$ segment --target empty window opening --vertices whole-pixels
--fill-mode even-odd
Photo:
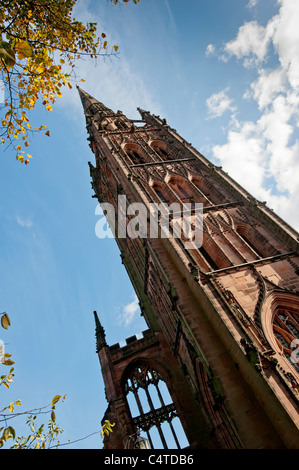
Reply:
[[[140,430],[141,434],[145,434],[149,442],[152,449],[181,449],[189,445],[170,395],[166,384],[159,372],[145,363],[140,363],[132,370],[127,379],[125,385],[125,392],[127,396],[127,401],[135,427]]]

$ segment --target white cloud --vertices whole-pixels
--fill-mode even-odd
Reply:
[[[223,90],[219,92],[212,95],[206,100],[206,104],[208,109],[208,113],[210,118],[213,118],[222,116],[225,112],[229,110],[234,111],[235,109],[232,104],[232,101],[227,94],[228,88]]]
[[[277,51],[281,65],[287,72],[290,84],[294,88],[299,88],[299,30],[298,26],[299,16],[299,2],[295,0],[279,0],[281,7],[279,15],[276,19],[276,26],[273,31],[273,43]]]
[[[262,109],[266,107],[272,103],[274,98],[279,94],[284,92],[286,83],[285,84],[286,78],[285,74],[283,70],[279,68],[272,70],[266,70],[262,69],[260,70],[258,79],[251,84],[251,88],[253,92],[253,97],[257,102],[260,109]]]
[[[236,38],[225,45],[226,58],[234,56],[244,60],[243,66],[256,66],[256,77],[244,95],[248,99],[253,99],[261,115],[253,122],[237,120],[231,122],[227,134],[227,143],[214,146],[213,153],[225,170],[259,200],[266,200],[269,206],[298,230],[299,226],[299,213],[295,209],[299,203],[299,133],[299,54],[299,3],[292,0],[279,0],[279,13],[269,20],[265,27],[254,21],[247,23],[240,27]],[[270,43],[272,42],[277,61],[273,67],[275,56],[271,57],[272,70],[263,68],[264,62],[270,52]]]
[[[215,54],[215,46],[213,44],[209,44],[206,49],[206,56],[210,56]]]
[[[263,137],[257,131],[255,125],[251,122],[237,123],[241,128],[229,131],[226,144],[214,146],[213,151],[214,155],[220,162],[229,175],[245,187],[250,192],[258,197],[262,196],[260,189],[262,185],[265,174],[265,169],[263,166],[263,152],[264,146]]]
[[[265,59],[270,41],[271,37],[270,32],[272,28],[263,27],[257,23],[257,21],[246,22],[246,23],[240,27],[236,38],[228,43],[224,46],[224,57],[230,58],[232,56],[236,56],[236,58],[240,59],[244,58],[244,66],[247,67],[259,63]]]
[[[258,0],[250,0],[248,4],[247,5],[248,8],[252,8],[256,6],[258,2]]]
[[[118,318],[118,322],[127,326],[136,318],[137,313],[141,312],[140,311],[139,302],[137,296],[135,296],[134,300],[130,303],[124,306],[123,310],[119,316]]]
[[[25,218],[18,216],[16,216],[16,220],[19,226],[20,225],[22,227],[31,228],[33,226],[33,222],[32,222],[31,218]]]

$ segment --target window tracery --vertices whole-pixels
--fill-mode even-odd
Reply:
[[[124,389],[127,399],[128,404],[135,426],[147,434],[151,447],[154,448],[152,436],[154,427],[157,431],[162,444],[163,448],[169,448],[169,435],[172,435],[170,440],[175,443],[174,448],[181,449],[180,440],[174,426],[173,420],[178,420],[178,417],[175,406],[171,399],[165,382],[160,372],[145,362],[138,362],[130,371],[126,378]]]
[[[125,145],[124,149],[126,153],[129,157],[133,165],[141,164],[145,163],[145,160],[142,154],[142,150],[141,149],[137,144],[129,143]]]
[[[160,141],[153,141],[150,146],[161,158],[166,159],[170,157],[166,148],[166,144],[164,142]]]
[[[289,308],[277,308],[274,314],[273,325],[273,330],[276,341],[280,349],[288,359],[291,365],[299,372],[299,364],[292,359],[292,353],[299,343],[299,314],[298,310],[293,309],[288,307]],[[298,339],[298,343],[294,341]]]

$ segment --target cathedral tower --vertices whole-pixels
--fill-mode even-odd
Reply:
[[[179,420],[187,441],[185,447],[210,449],[219,448],[299,448],[299,353],[299,260],[298,233],[276,215],[266,204],[255,199],[220,168],[211,163],[172,129],[165,120],[139,108],[140,120],[130,120],[119,111],[114,112],[79,88],[85,115],[90,146],[95,156],[95,165],[89,163],[94,195],[106,211],[121,253],[121,257],[139,299],[141,310],[148,327],[141,338],[129,337],[124,347],[107,345],[104,330],[95,311],[97,348],[104,381],[108,406],[105,418],[116,423],[113,433],[105,440],[104,448],[131,448],[138,439],[138,432],[146,436],[153,448],[152,436],[155,431],[163,447],[168,448],[167,435],[171,436],[174,447],[180,447],[180,438],[175,424]],[[202,207],[200,230],[196,224],[197,209]],[[201,243],[193,243],[200,231],[202,238]],[[180,223],[183,212],[188,231]],[[166,401],[162,392],[165,386],[169,395]],[[158,215],[152,211],[154,206],[161,209]],[[166,233],[164,221],[169,216]],[[140,396],[146,396],[146,407]]]

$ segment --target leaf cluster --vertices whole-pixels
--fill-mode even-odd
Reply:
[[[112,432],[113,432],[112,427],[116,426],[115,425],[115,423],[111,424],[109,420],[105,420],[103,426],[102,424],[101,435],[102,438],[105,434],[108,435]]]
[[[38,99],[47,111],[52,111],[52,106],[58,97],[62,97],[62,90],[65,85],[72,89],[71,79],[76,78],[75,71],[76,61],[85,55],[94,58],[100,55],[107,55],[107,42],[105,32],[98,36],[96,23],[92,22],[84,24],[74,18],[72,12],[77,0],[0,0],[0,77],[5,85],[5,99],[2,107],[4,114],[0,122],[0,144],[12,145],[16,151],[16,159],[28,165],[31,155],[26,151],[29,146],[29,133],[43,130],[47,127],[43,125],[33,128],[30,122],[30,111],[34,109]],[[109,55],[116,53],[118,46],[115,45]],[[50,135],[48,130],[45,135]]]
[[[63,431],[56,422],[56,416],[55,411],[56,405],[61,399],[61,395],[55,395],[50,404],[43,407],[28,411],[20,412],[15,412],[15,406],[22,406],[20,398],[3,408],[0,412],[0,448],[10,439],[15,440],[10,449],[41,449],[58,448],[60,445],[59,436]],[[7,424],[9,420],[21,415],[27,415],[26,424],[29,426],[30,432],[27,436],[16,437],[16,432],[14,428]],[[8,389],[13,380],[15,368],[11,367],[9,373],[0,376],[0,386],[3,385]],[[14,364],[9,353],[3,353],[5,352],[0,341],[0,364],[8,366]],[[8,329],[11,323],[7,312],[0,313],[0,323],[3,329]],[[109,435],[112,431],[112,427],[116,424],[112,424],[106,419],[100,431],[102,436]],[[47,429],[44,424],[37,426],[37,416],[43,413],[50,413]],[[64,395],[61,402],[65,401],[66,395]],[[79,440],[85,439],[90,436],[87,436]],[[6,426],[1,426],[2,422]]]

